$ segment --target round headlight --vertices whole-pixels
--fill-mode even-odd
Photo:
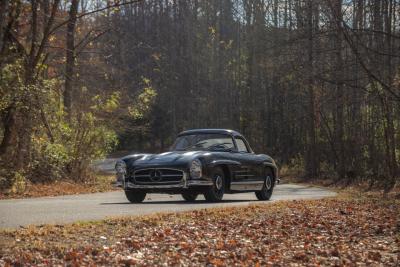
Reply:
[[[192,161],[190,167],[190,176],[195,179],[201,178],[202,174],[202,165],[200,160],[196,159]]]
[[[117,174],[126,174],[126,165],[124,161],[120,160],[119,162],[118,160],[115,166],[115,169]]]

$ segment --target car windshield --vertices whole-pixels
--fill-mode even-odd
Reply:
[[[192,134],[188,135],[178,136],[176,140],[171,149],[174,151],[193,151],[200,150],[221,151],[229,151],[234,149],[234,146],[232,138],[230,135],[222,134]]]

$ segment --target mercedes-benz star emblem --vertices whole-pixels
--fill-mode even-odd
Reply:
[[[150,173],[150,180],[154,182],[158,182],[162,180],[162,175],[161,171],[157,170],[152,170]]]

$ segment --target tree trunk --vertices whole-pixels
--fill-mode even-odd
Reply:
[[[389,192],[395,185],[396,179],[398,175],[398,165],[396,157],[396,145],[395,128],[393,114],[393,109],[390,98],[385,94],[383,104],[384,111],[386,122],[386,133],[387,153],[388,161],[390,168],[390,175],[388,180],[385,184],[385,192]],[[393,68],[392,59],[391,55],[393,54],[392,33],[392,27],[393,5],[392,0],[387,0],[389,1],[385,1],[384,16],[384,20],[386,32],[388,33],[385,39],[386,44],[385,45],[387,49],[389,56],[387,56],[387,64],[385,64],[387,68],[386,72],[387,74],[387,84],[392,87],[393,83]]]
[[[9,0],[4,0],[0,1],[0,51],[4,50],[3,49],[3,44],[4,36],[5,32],[4,32],[7,21],[8,10]]]
[[[337,29],[334,42],[335,42],[336,64],[335,63],[336,97],[336,109],[335,113],[336,119],[335,135],[336,143],[338,154],[338,168],[337,172],[339,177],[337,178],[341,179],[345,178],[346,174],[346,170],[345,166],[346,162],[345,156],[344,135],[344,112],[343,73],[342,43],[342,32],[341,28],[342,20],[342,0],[336,0],[333,5],[333,13],[336,20],[337,20],[336,25]]]
[[[305,170],[307,178],[314,178],[318,176],[318,170],[319,168],[317,160],[316,130],[315,127],[315,112],[314,71],[313,38],[313,34],[314,28],[313,17],[314,5],[313,0],[307,0],[307,19],[307,58],[306,62],[307,66],[306,68],[308,73],[307,72],[308,80],[307,84],[308,110],[307,129],[305,164]]]
[[[64,109],[69,120],[71,119],[72,106],[74,73],[75,55],[75,43],[74,45],[75,37],[75,28],[77,19],[77,15],[79,0],[72,0],[69,13],[69,20],[67,25],[66,46],[66,66],[65,77],[64,100]]]
[[[14,146],[15,146],[17,140],[16,123],[16,112],[14,104],[7,109],[7,110],[3,116],[2,121],[3,119],[4,130],[3,137],[2,141],[0,145],[0,155],[6,155],[7,157],[11,156],[12,152],[10,148]]]

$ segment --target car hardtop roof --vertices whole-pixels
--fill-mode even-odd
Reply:
[[[178,134],[178,136],[194,134],[199,134],[203,133],[208,134],[227,134],[235,136],[243,136],[238,132],[233,130],[227,129],[190,129],[192,130],[187,130],[182,132]]]

